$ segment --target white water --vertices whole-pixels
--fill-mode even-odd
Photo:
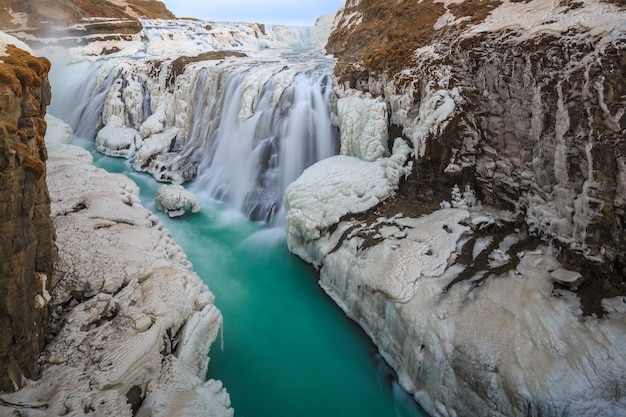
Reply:
[[[255,220],[272,221],[276,212],[282,205],[282,194],[285,187],[299,176],[306,167],[337,152],[335,129],[332,124],[329,103],[333,95],[330,78],[322,69],[298,74],[282,93],[277,103],[273,103],[277,91],[270,78],[263,87],[254,114],[241,122],[240,115],[245,94],[247,74],[231,77],[226,85],[219,122],[214,132],[205,132],[207,125],[203,118],[195,117],[191,140],[186,147],[196,160],[200,159],[198,166],[198,177],[192,186],[192,190],[207,193],[211,196],[228,202]],[[198,149],[207,149],[198,156]]]
[[[329,70],[333,61],[305,51],[295,61],[292,56],[274,52],[271,60],[265,53],[259,61],[248,58],[223,62],[207,61],[188,66],[185,72],[172,82],[169,61],[157,64],[141,59],[119,59],[73,64],[54,75],[54,82],[72,87],[55,95],[49,112],[66,120],[75,131],[75,136],[92,141],[98,129],[115,119],[125,121],[125,128],[139,129],[149,116],[159,109],[164,109],[167,119],[164,126],[179,129],[174,142],[163,144],[157,153],[151,151],[149,159],[135,162],[136,168],[152,173],[160,181],[180,182],[194,180],[191,188],[194,192],[224,201],[246,214],[250,219],[279,223],[284,189],[309,166],[338,152],[337,130],[330,107],[334,96]],[[137,148],[130,156],[131,161],[138,157],[142,146],[155,147],[156,140],[154,135],[136,144]]]

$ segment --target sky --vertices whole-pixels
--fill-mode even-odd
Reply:
[[[343,6],[346,0],[162,0],[170,11],[178,17],[191,17],[210,21],[233,22],[250,22],[270,24],[280,24],[300,26],[313,25],[317,18],[324,15],[333,14]]]

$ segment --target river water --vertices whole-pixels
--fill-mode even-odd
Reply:
[[[216,296],[216,304],[224,316],[223,338],[212,345],[208,377],[222,380],[230,394],[236,417],[317,417],[321,416],[398,417],[427,416],[406,392],[402,390],[394,379],[393,373],[378,355],[375,347],[361,329],[343,313],[318,286],[315,271],[287,251],[283,230],[250,221],[243,214],[215,200],[204,199],[201,212],[173,220],[156,210],[154,196],[159,185],[151,176],[133,171],[125,160],[100,156],[94,151],[96,164],[112,172],[123,172],[140,186],[143,205],[156,213],[187,254],[198,274]]]

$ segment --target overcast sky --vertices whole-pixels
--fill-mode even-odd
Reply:
[[[313,25],[316,19],[321,16],[334,13],[343,6],[345,0],[162,0],[170,10],[178,17],[192,17],[208,21],[253,22],[272,24],[303,25]]]

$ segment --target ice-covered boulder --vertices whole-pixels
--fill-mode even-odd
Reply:
[[[168,185],[163,185],[157,190],[156,197],[156,204],[157,208],[172,217],[178,217],[183,215],[189,211],[196,213],[200,211],[201,207],[199,199],[191,192],[187,190],[181,185],[170,184]]]
[[[173,127],[169,127],[157,133],[153,133],[149,136],[145,137],[135,155],[135,159],[133,165],[136,170],[149,172],[156,176],[157,176],[155,160],[159,155],[162,155],[168,151],[179,133],[179,129]]]
[[[371,163],[355,157],[340,155],[325,159],[310,167],[295,181],[286,188],[285,195],[285,203],[288,239],[298,239],[312,240],[318,238],[323,230],[338,222],[343,215],[365,211],[391,195],[397,186],[400,178],[410,172],[410,165],[406,163],[411,149],[403,140],[397,139],[394,146],[394,151],[391,157],[379,159]]]
[[[122,120],[116,116],[111,116],[108,123],[104,127],[98,131],[95,140],[96,149],[100,152],[108,156],[128,158],[132,157],[140,146],[142,140],[137,130],[128,127],[124,127]]]

